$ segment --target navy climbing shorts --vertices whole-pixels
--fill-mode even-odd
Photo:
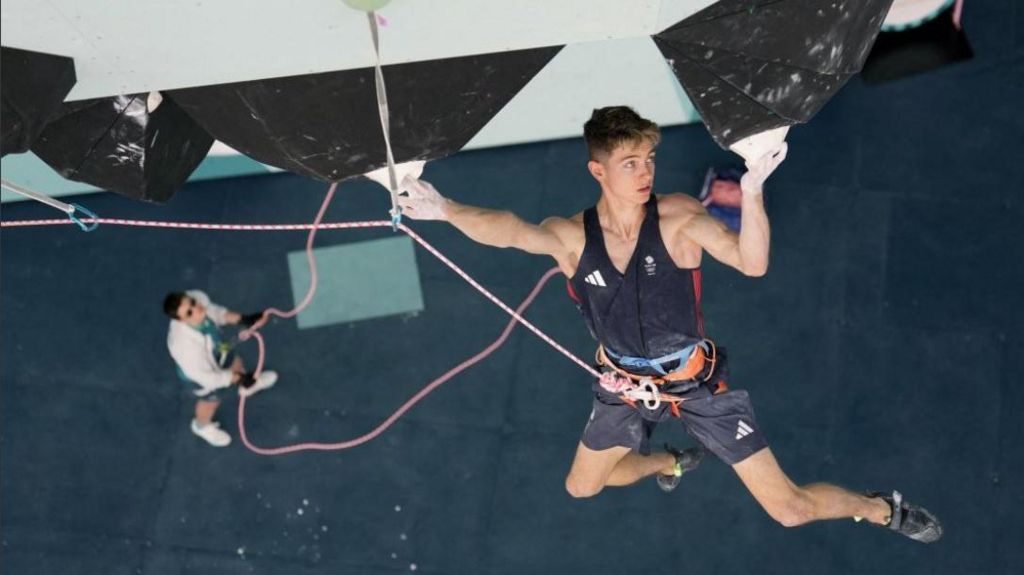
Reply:
[[[650,453],[649,441],[657,423],[643,418],[637,410],[621,402],[610,404],[599,395],[595,394],[592,411],[581,439],[582,444],[592,450],[599,451],[615,447],[626,447],[645,456]]]
[[[711,393],[709,386],[703,385],[680,395],[687,399],[680,406],[681,415],[678,419],[690,435],[727,464],[734,465],[766,447],[767,443],[757,424],[748,394],[744,390],[729,391],[715,395]],[[650,438],[659,421],[676,419],[666,404],[653,411],[644,408],[641,402],[637,402],[637,408],[633,408],[595,383],[593,409],[581,439],[583,445],[592,450],[604,450],[613,447],[625,447],[644,455],[650,454]],[[720,358],[714,377],[708,382],[715,386],[725,373],[724,356]],[[666,388],[666,392],[672,392],[672,388]]]

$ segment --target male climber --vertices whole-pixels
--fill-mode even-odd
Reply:
[[[242,360],[231,351],[231,347],[223,338],[220,327],[224,325],[236,325],[251,326],[261,318],[262,313],[243,315],[213,303],[203,291],[191,290],[184,292],[173,292],[166,295],[163,306],[165,314],[171,318],[168,332],[167,345],[189,397],[196,401],[191,431],[214,447],[223,447],[230,444],[232,438],[212,419],[222,400],[224,391],[232,385],[239,385],[239,395],[248,396],[275,385],[278,375],[272,371],[263,371],[258,378],[246,372]]]
[[[730,466],[769,515],[787,527],[824,519],[853,518],[885,526],[918,541],[933,542],[943,534],[938,520],[927,510],[903,501],[900,493],[861,495],[827,483],[797,486],[784,474],[758,427],[747,393],[726,387],[726,355],[704,336],[700,304],[700,266],[703,252],[749,276],[764,276],[768,267],[769,225],[763,202],[763,183],[786,157],[786,145],[749,163],[742,179],[741,231],[738,235],[709,215],[699,201],[685,194],[653,195],[655,149],[661,138],[657,125],[622,106],[597,109],[583,128],[590,155],[587,167],[602,191],[595,206],[569,218],[551,217],[534,226],[511,213],[463,205],[442,197],[430,183],[409,178],[403,183],[407,195],[400,197],[403,213],[411,218],[448,221],[475,242],[552,256],[570,281],[571,292],[599,344],[598,358],[606,371],[595,385],[593,407],[565,484],[572,497],[593,497],[606,486],[625,486],[654,474],[665,491],[674,488],[683,469],[695,467],[701,458],[691,450],[650,453],[648,442],[657,421],[676,417],[702,445]],[[646,406],[622,390],[636,389],[639,381],[654,399]]]

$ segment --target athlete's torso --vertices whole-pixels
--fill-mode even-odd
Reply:
[[[646,213],[632,254],[616,253],[616,259],[625,260],[624,271],[620,273],[609,254],[596,208],[587,209],[583,215],[585,241],[575,273],[570,281],[590,330],[604,346],[618,355],[655,358],[671,354],[704,338],[700,306],[700,268],[682,268],[677,266],[663,240],[659,222],[657,197],[653,195],[646,205]]]

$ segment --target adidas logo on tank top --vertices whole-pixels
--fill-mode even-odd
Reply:
[[[605,281],[599,270],[597,270],[586,276],[584,281],[589,284],[594,285],[601,287],[606,287]]]

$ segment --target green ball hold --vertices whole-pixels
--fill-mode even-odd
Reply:
[[[372,12],[378,10],[388,4],[391,0],[342,0],[345,4],[354,9],[367,12]]]

